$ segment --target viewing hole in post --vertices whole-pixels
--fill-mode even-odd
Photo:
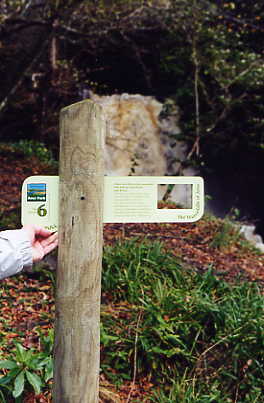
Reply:
[[[157,184],[158,199],[157,197],[158,202],[157,209],[192,209],[192,194],[193,188],[192,190],[193,184]]]

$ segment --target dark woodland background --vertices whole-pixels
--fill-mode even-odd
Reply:
[[[104,0],[100,1],[60,0],[2,0],[0,6],[0,139],[2,143],[18,143],[34,147],[41,142],[58,160],[58,133],[59,111],[64,106],[88,97],[90,90],[98,94],[131,93],[154,96],[162,102],[169,100],[179,106],[181,115],[180,122],[181,134],[175,134],[175,139],[187,141],[191,158],[186,163],[197,167],[206,180],[206,192],[213,199],[209,203],[221,217],[235,210],[241,218],[253,220],[260,232],[264,235],[263,209],[264,195],[262,191],[264,142],[263,128],[264,122],[263,86],[264,81],[263,46],[264,28],[263,24],[264,10],[262,2],[195,0]]]

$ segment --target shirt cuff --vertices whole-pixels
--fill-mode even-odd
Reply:
[[[22,264],[22,268],[29,267],[31,267],[33,263],[32,256],[32,247],[28,236],[26,232],[22,229],[18,230],[8,230],[1,232],[1,237],[8,240],[10,243],[15,252],[18,256]]]

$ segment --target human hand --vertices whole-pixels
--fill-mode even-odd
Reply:
[[[29,238],[32,248],[32,256],[33,262],[37,262],[41,260],[45,255],[49,253],[53,250],[58,246],[58,233],[53,233],[50,231],[36,225],[26,225],[21,229],[26,232]]]

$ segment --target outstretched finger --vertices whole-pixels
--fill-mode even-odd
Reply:
[[[49,253],[55,249],[58,245],[58,239],[56,239],[56,240],[43,247],[44,253],[45,255]]]
[[[45,238],[49,237],[52,233],[51,231],[45,228],[37,226],[35,226],[35,234],[37,237],[41,237]]]
[[[44,247],[45,247],[52,243],[56,242],[57,240],[58,242],[58,233],[56,232],[57,233],[53,233],[53,234],[48,236],[47,238],[40,240],[40,242],[43,248]]]

